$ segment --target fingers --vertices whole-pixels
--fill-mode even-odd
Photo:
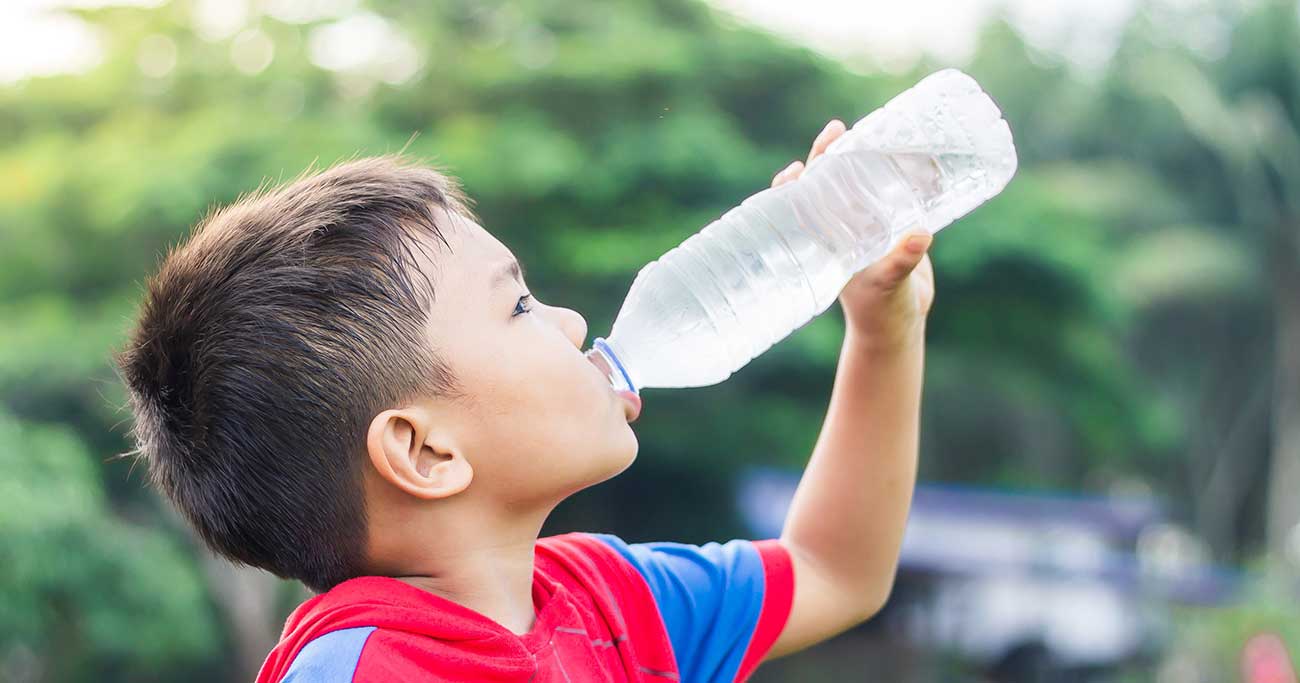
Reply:
[[[807,163],[811,164],[816,157],[822,156],[828,147],[849,129],[837,118],[831,118],[813,141],[813,147],[809,152],[809,159]],[[779,186],[798,178],[807,164],[797,160],[772,176],[772,187]]]
[[[796,160],[774,176],[771,186],[776,187],[799,177],[807,164],[811,164],[814,159],[823,154],[832,142],[847,131],[846,125],[838,119],[831,119],[815,139],[808,155],[807,163]]]
[[[822,154],[830,144],[847,130],[845,124],[838,119],[831,119],[817,136],[813,143],[808,156],[807,163],[811,164],[814,159]]]
[[[804,167],[803,162],[796,160],[774,176],[771,186],[776,187],[797,178],[801,173]]]

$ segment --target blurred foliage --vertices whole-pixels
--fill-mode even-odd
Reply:
[[[111,671],[127,679],[150,678],[188,660],[215,657],[221,640],[202,583],[174,534],[115,516],[107,503],[99,475],[82,442],[69,428],[24,424],[0,412],[0,499],[5,502],[0,524],[0,629],[11,657],[17,652],[39,653],[49,680],[93,679],[97,672]]]
[[[1174,645],[1167,664],[1170,668],[1199,672],[1198,681],[1238,680],[1242,659],[1242,650],[1253,637],[1263,634],[1275,634],[1292,647],[1293,661],[1295,644],[1300,643],[1300,623],[1295,618],[1295,587],[1275,575],[1247,586],[1238,604],[1232,609],[1183,608],[1176,611]],[[1267,568],[1258,566],[1259,572],[1267,572]]]
[[[370,3],[361,20],[390,32],[417,57],[333,70],[319,68],[322,34],[357,18],[287,21],[255,10],[244,26],[218,37],[196,28],[194,4],[180,0],[158,7],[81,10],[105,37],[105,61],[86,74],[30,80],[0,89],[0,459],[0,678],[43,680],[225,679],[222,651],[234,636],[198,550],[126,461],[108,457],[126,449],[123,395],[107,362],[132,320],[141,282],[206,211],[256,187],[354,156],[405,150],[462,178],[486,225],[526,261],[536,295],[586,313],[593,335],[607,329],[637,269],[769,182],[833,116],[852,123],[934,68],[862,77],[813,52],[735,23],[694,0]],[[1170,26],[1201,18],[1146,12],[1132,23],[1110,68],[1089,78],[1028,44],[1007,24],[990,24],[966,69],[999,101],[1015,133],[1022,169],[1005,192],[940,235],[933,251],[938,293],[931,321],[924,410],[923,477],[942,480],[1105,492],[1116,486],[1145,486],[1208,537],[1220,559],[1235,559],[1260,550],[1269,447],[1269,402],[1254,399],[1274,368],[1265,224],[1286,196],[1238,181],[1257,164],[1217,133],[1239,119],[1201,117],[1220,103],[1252,102],[1258,129],[1297,119],[1297,48],[1273,13],[1295,11],[1281,2],[1213,13],[1232,33],[1228,53],[1209,57],[1181,45]],[[748,464],[802,465],[820,429],[843,329],[837,306],[718,387],[647,394],[639,463],[631,473],[577,496],[557,511],[547,530],[615,531],[632,540],[671,539],[698,542],[745,533],[725,492],[738,468]],[[1198,102],[1179,101],[1169,85],[1210,83]],[[254,47],[269,42],[274,54],[265,68],[245,68]],[[1267,148],[1288,170],[1297,158],[1280,142]],[[1265,189],[1282,187],[1283,174],[1266,170],[1256,177]],[[660,507],[664,490],[674,491],[674,507]]]

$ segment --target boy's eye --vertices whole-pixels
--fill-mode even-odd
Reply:
[[[512,317],[528,312],[532,310],[528,303],[531,298],[531,294],[526,294],[519,297],[515,308]]]

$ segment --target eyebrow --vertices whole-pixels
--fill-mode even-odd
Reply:
[[[505,282],[513,278],[522,284],[524,279],[525,272],[521,264],[516,260],[511,260],[499,269],[492,279],[492,289],[498,287]]]

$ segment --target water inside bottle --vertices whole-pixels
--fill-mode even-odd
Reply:
[[[708,385],[719,382],[833,303],[842,284],[858,269],[884,256],[904,233],[916,227],[935,232],[991,195],[980,157],[963,149],[940,154],[915,152],[889,153],[878,150],[844,150],[842,162],[827,172],[850,175],[837,183],[854,191],[835,190],[835,183],[820,183],[814,188],[795,188],[818,172],[814,163],[800,180],[766,192],[774,193],[814,190],[797,201],[756,195],[742,204],[760,219],[743,224],[732,211],[644,269],[636,279],[610,336],[638,386],[679,387]]]
[[[921,84],[862,119],[807,168],[799,180],[754,195],[638,273],[607,342],[625,369],[632,388],[702,386],[717,383],[830,306],[853,273],[884,256],[903,234],[918,228],[934,233],[1001,191],[1014,173],[1017,163],[1010,131],[996,106],[968,76],[948,69],[928,77]]]

